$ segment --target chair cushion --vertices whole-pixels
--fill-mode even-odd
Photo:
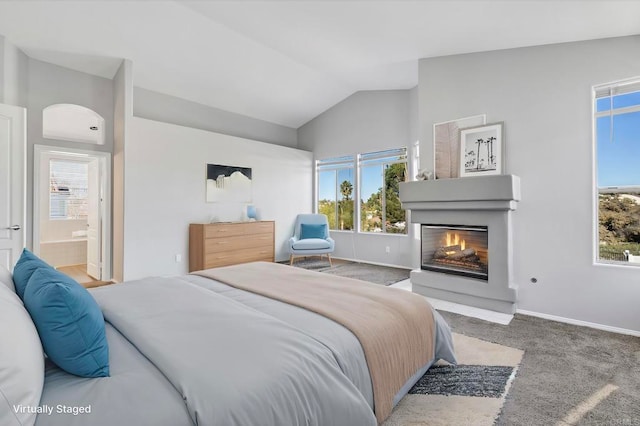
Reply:
[[[292,248],[296,250],[314,250],[329,249],[330,245],[329,241],[319,238],[309,238],[305,239],[299,240],[293,243]]]
[[[4,267],[5,266],[0,265],[0,282],[4,284],[13,292],[15,292],[15,287],[12,275],[10,271]]]
[[[40,336],[45,352],[51,360],[62,369],[74,375],[85,377],[109,377],[109,355],[105,331],[104,317],[99,306],[87,290],[71,278],[51,268],[39,268],[32,275],[24,292],[24,303],[31,316]]]
[[[327,234],[326,224],[305,224],[301,224],[300,236],[300,240],[309,239],[322,239],[326,238]]]
[[[15,290],[19,297],[24,300],[24,293],[28,282],[34,272],[39,268],[47,268],[53,270],[53,268],[30,251],[24,248],[20,258],[14,268],[13,279],[15,286]]]
[[[18,296],[0,283],[0,340],[0,425],[14,426],[33,425],[36,419],[36,413],[16,411],[15,407],[39,407],[44,381],[44,355],[41,343],[35,327],[29,315]]]

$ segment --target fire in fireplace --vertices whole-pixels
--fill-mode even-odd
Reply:
[[[421,262],[421,269],[465,276],[484,280],[488,280],[488,226],[469,226],[421,224],[421,245],[422,249]]]

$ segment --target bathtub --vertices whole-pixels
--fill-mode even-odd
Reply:
[[[63,240],[44,241],[40,243],[40,257],[52,266],[56,267],[78,265],[87,263],[87,237],[77,237],[69,239]]]

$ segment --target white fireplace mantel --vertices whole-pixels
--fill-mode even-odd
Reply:
[[[515,313],[517,297],[517,287],[513,281],[511,215],[516,210],[520,195],[520,180],[518,176],[510,175],[489,176],[408,182],[400,184],[400,198],[403,208],[411,211],[411,222],[419,224],[486,226],[488,230],[488,277],[487,281],[421,269],[412,271],[411,276],[413,291],[422,295],[506,313]]]

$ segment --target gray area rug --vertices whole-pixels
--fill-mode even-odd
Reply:
[[[341,261],[335,261],[332,267],[326,258],[322,259],[316,258],[303,258],[294,260],[294,266],[306,269],[370,282],[383,285],[390,285],[409,278],[410,269],[397,268],[361,263]]]
[[[441,311],[454,332],[522,349],[525,353],[496,425],[523,425],[607,425],[640,426],[640,338],[628,336],[516,314],[510,325],[505,326],[455,314]]]
[[[461,365],[437,365],[430,368],[408,393],[412,394],[451,395],[498,398],[504,394],[509,379],[515,367],[507,366]]]

